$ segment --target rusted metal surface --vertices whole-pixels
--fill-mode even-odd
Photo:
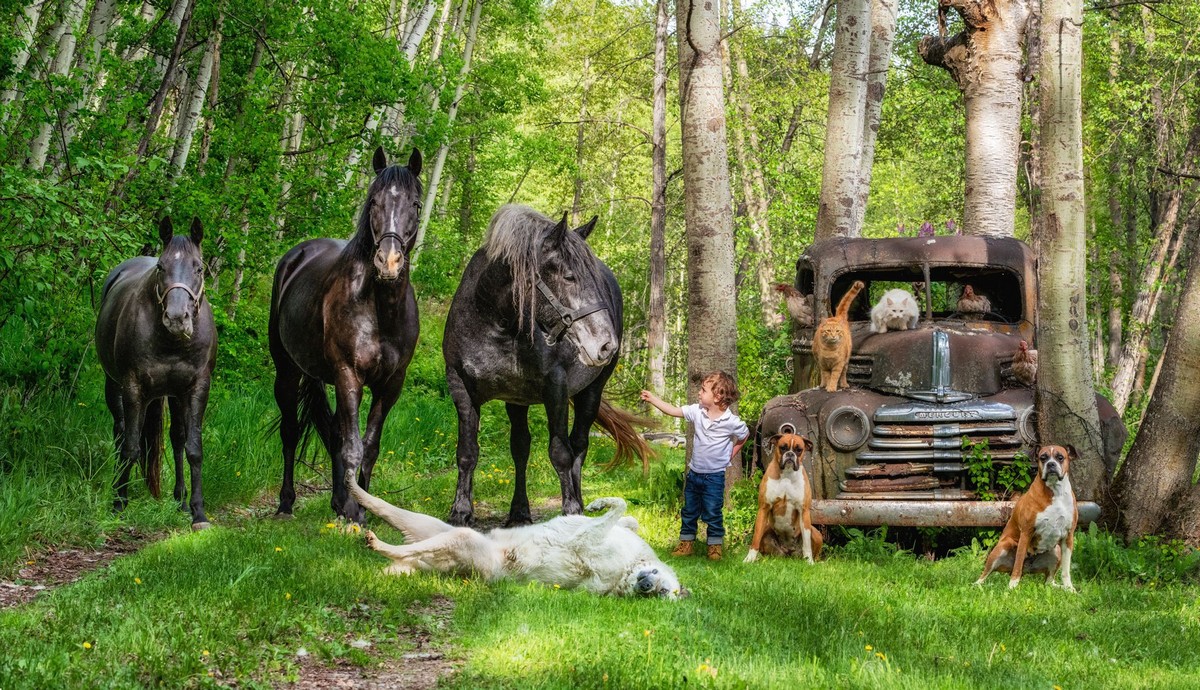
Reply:
[[[847,479],[843,484],[847,492],[874,493],[881,493],[893,491],[926,490],[939,488],[942,484],[937,478],[930,475],[917,475],[911,476],[892,478],[858,479]]]
[[[932,474],[935,470],[935,465],[931,463],[902,463],[898,464],[883,464],[861,465],[847,469],[845,473],[848,477],[862,478],[875,477],[892,477],[925,474]],[[961,470],[963,466],[959,465],[952,470],[940,467],[939,471],[950,471]]]
[[[829,525],[868,526],[880,525],[921,527],[942,526],[975,527],[1004,527],[1016,502],[945,501],[933,500],[918,501],[882,500],[861,501],[847,500],[814,500],[812,506],[812,520],[814,524]],[[1099,505],[1092,502],[1079,502],[1079,526],[1082,527],[1097,520],[1100,515]]]

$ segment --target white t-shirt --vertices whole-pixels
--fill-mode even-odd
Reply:
[[[699,404],[689,404],[680,408],[684,419],[694,424],[694,430],[692,454],[689,466],[692,471],[700,473],[710,473],[722,471],[730,465],[732,450],[735,442],[748,438],[748,426],[728,408],[717,420],[709,419]]]

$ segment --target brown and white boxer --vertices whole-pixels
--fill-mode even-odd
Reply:
[[[1062,587],[1074,593],[1070,570],[1074,538],[1078,517],[1076,501],[1069,479],[1069,464],[1078,455],[1072,446],[1045,445],[1037,451],[1038,473],[1028,491],[1019,498],[998,542],[987,558],[983,572],[975,584],[980,586],[989,574],[997,570],[1011,573],[1009,588],[1015,588],[1024,572],[1046,572],[1046,582],[1051,584],[1055,573],[1061,565]]]
[[[802,463],[805,452],[812,449],[812,443],[806,438],[795,433],[791,425],[784,425],[783,432],[774,438],[773,451],[759,487],[759,508],[750,550],[743,561],[747,563],[757,560],[759,554],[803,555],[810,564],[818,556],[823,542],[821,533],[812,526],[810,513],[812,500],[811,484]]]

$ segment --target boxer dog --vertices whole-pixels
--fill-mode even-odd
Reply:
[[[974,584],[981,585],[989,574],[997,570],[1011,574],[1009,589],[1017,587],[1023,572],[1046,572],[1046,583],[1053,583],[1054,575],[1061,565],[1062,587],[1074,593],[1070,570],[1074,536],[1078,518],[1077,505],[1068,474],[1070,462],[1078,456],[1073,446],[1046,445],[1039,448],[1037,455],[1038,473],[1028,491],[1019,498],[998,542],[988,556],[982,574]]]
[[[805,452],[813,447],[807,438],[796,434],[791,424],[784,424],[778,435],[772,439],[773,450],[759,488],[759,508],[750,549],[743,562],[754,562],[760,554],[801,555],[810,563],[818,556],[823,542],[821,533],[812,526],[810,513],[812,500],[811,484],[802,463]]]

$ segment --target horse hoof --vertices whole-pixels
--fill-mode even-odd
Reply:
[[[206,521],[199,521],[201,522],[196,522],[191,525],[191,529],[194,531],[199,531],[208,529],[212,526],[210,522]]]
[[[276,512],[271,518],[275,520],[288,521],[294,519],[294,515],[289,512]]]

